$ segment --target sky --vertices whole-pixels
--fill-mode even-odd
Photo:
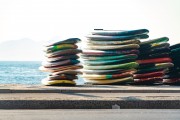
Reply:
[[[82,37],[95,28],[112,29],[125,30],[145,28],[150,30],[150,39],[159,37],[166,36],[170,38],[170,43],[173,44],[178,43],[180,39],[180,23],[179,25],[180,17],[180,0],[0,0],[0,43],[11,40],[16,40],[26,38],[31,39],[38,42],[44,42],[58,36],[59,37]]]

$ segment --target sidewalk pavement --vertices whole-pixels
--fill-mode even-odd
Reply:
[[[66,87],[52,87],[38,86],[16,85],[0,85],[0,108],[3,109],[180,109],[180,86],[88,86]]]
[[[115,109],[117,110],[105,109],[77,109],[54,109],[30,110],[21,110],[17,109],[19,110],[0,110],[0,120],[179,120],[180,116],[180,110],[168,109],[158,110],[160,109],[125,109],[121,110]]]

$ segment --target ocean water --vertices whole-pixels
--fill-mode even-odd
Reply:
[[[0,61],[0,84],[20,84],[35,85],[39,85],[41,84],[41,80],[47,76],[48,74],[49,73],[39,71],[39,69],[37,69],[41,66],[41,62],[23,61]],[[76,79],[76,83],[80,85],[85,83],[83,81],[80,77],[77,81]]]
[[[42,72],[38,70],[38,68],[41,64],[41,62],[33,62],[25,61],[27,62],[17,61],[0,61],[0,84],[41,84],[41,79],[45,78],[47,75],[47,73]]]

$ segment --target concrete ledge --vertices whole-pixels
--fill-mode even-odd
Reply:
[[[180,94],[178,93],[147,93],[149,94],[143,93],[3,93],[5,94],[0,94],[0,109],[180,109]]]
[[[180,86],[169,86],[165,85],[153,86],[112,86],[108,85],[100,86],[85,86],[67,87],[58,87],[46,86],[28,85],[1,85],[0,88],[0,93],[180,93]]]

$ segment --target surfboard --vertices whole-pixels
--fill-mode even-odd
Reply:
[[[88,56],[82,56],[82,57],[86,62],[86,60],[90,61],[94,61],[92,60],[96,61],[100,61],[111,60],[115,60],[120,59],[118,60],[122,59],[120,60],[124,59],[122,60],[127,59],[136,59],[137,57],[137,55],[135,54],[131,54],[127,55],[122,55],[114,56],[116,55],[112,56],[92,56],[94,57]]]
[[[170,48],[171,49],[173,49],[180,48],[180,43],[176,43],[178,44],[171,45]]]
[[[111,65],[100,65],[92,66],[84,65],[83,68],[91,70],[102,70],[117,69],[125,69],[125,70],[133,68],[137,68],[139,64],[136,62],[132,62],[128,63],[121,64]]]
[[[81,71],[86,74],[112,74],[119,73],[125,70],[122,69],[118,69],[110,70],[94,70],[84,69],[84,67]]]
[[[165,74],[165,72],[163,71],[159,71],[157,72],[153,72],[142,74],[134,74],[133,78],[134,76],[134,79],[149,78],[153,77],[164,76]]]
[[[55,52],[49,53],[48,52],[45,56],[49,58],[54,57],[60,56],[63,55],[72,55],[77,54],[82,52],[82,50],[78,49],[68,49],[66,50],[60,50]]]
[[[50,81],[46,79],[44,79],[40,82],[44,85],[49,86],[55,86],[53,85],[62,86],[74,86],[77,84],[73,81],[67,80],[52,80]]]
[[[50,68],[46,68],[43,66],[39,67],[39,70],[46,72],[56,72],[61,71],[72,70],[81,69],[82,67],[82,65],[66,65],[68,66],[63,66]]]
[[[174,65],[175,66],[169,69],[169,70],[164,77],[163,82],[163,84],[174,85],[180,85],[180,60],[179,62],[180,54],[180,43],[176,44],[175,44],[171,46],[170,47],[171,51],[170,55],[173,61]]]
[[[85,81],[91,83],[95,85],[106,85],[115,84],[119,84],[127,82],[132,82],[133,81],[133,77],[127,77],[125,78],[116,79],[106,80],[91,80],[85,79]]]
[[[145,59],[150,58],[148,59],[157,58],[161,58],[170,57],[169,53],[170,54],[171,53],[166,52],[168,53],[164,52],[166,53],[162,53],[148,54],[140,55],[139,54],[138,59]]]
[[[47,79],[52,80],[73,80],[78,79],[76,75],[75,75],[64,73],[57,75],[52,75],[50,74],[47,78]]]
[[[180,75],[180,68],[178,67],[176,68],[174,63],[174,67],[170,68],[168,72],[170,74],[176,74]]]
[[[180,78],[180,73],[177,72],[173,73],[172,72],[170,73],[171,72],[167,73],[164,77],[166,79],[176,78]]]
[[[151,67],[155,67],[155,63],[149,63],[147,64],[139,64],[138,69],[142,69]]]
[[[176,49],[171,49],[172,54],[173,53],[177,53],[175,52],[180,53],[180,48],[174,48]]]
[[[82,74],[82,72],[81,71],[76,69],[77,70],[72,70],[71,69],[67,70],[59,71],[51,73],[52,76],[57,75],[65,74],[72,75]]]
[[[140,41],[138,40],[133,40],[119,41],[93,41],[89,40],[85,43],[87,43],[87,45],[120,45],[133,44],[140,44]]]
[[[146,50],[146,51],[156,48],[169,48],[170,44],[165,42],[161,42],[159,43],[154,43],[150,45],[142,46],[140,46],[139,50],[141,51],[142,49],[142,51]]]
[[[67,65],[72,65],[80,63],[80,61],[75,59],[69,59],[65,60],[56,62],[45,62],[47,61],[42,62],[42,65],[47,68],[56,67]]]
[[[67,39],[55,40],[51,40],[47,42],[44,46],[49,47],[49,46],[53,46],[61,44],[71,44],[76,43],[82,41],[78,38],[69,38]]]
[[[127,45],[107,45],[101,46],[95,45],[97,46],[93,45],[92,46],[90,45],[85,47],[86,49],[95,50],[117,50],[130,49],[138,49],[139,47],[139,45],[137,44],[129,44]]]
[[[159,63],[172,62],[172,59],[168,57],[166,58],[157,58],[149,59],[139,60],[135,61],[140,64],[144,64],[155,63]]]
[[[141,85],[147,84],[145,85],[150,84],[152,84],[159,81],[162,81],[164,79],[161,77],[151,77],[153,78],[148,78],[138,79],[134,79],[134,83],[132,84],[143,84]]]
[[[169,52],[170,52],[170,51],[169,47],[160,47],[160,48],[146,49],[141,49],[140,52],[141,55],[146,54],[150,54],[159,53],[163,53],[167,52],[165,53]],[[141,53],[141,51],[142,51],[142,52]]]
[[[173,85],[171,84],[176,85],[180,85],[180,78],[171,78],[169,79],[163,79],[163,84],[166,84]]]
[[[57,45],[48,47],[44,47],[44,50],[43,51],[48,53],[55,52],[60,50],[69,49],[74,49],[78,48],[78,46],[74,44],[59,44],[61,45]]]
[[[160,48],[158,47],[162,48],[161,47],[167,48],[170,47],[170,44],[166,42],[162,42],[158,43],[155,43],[151,44],[152,48]]]
[[[82,77],[90,80],[92,79],[93,80],[100,80],[113,79],[119,78],[132,77],[132,73],[130,72],[125,72],[125,73],[111,74],[104,75],[92,74],[83,74]]]
[[[82,58],[83,57],[90,56],[111,56],[120,55],[135,54],[139,54],[139,50],[135,49],[131,49],[133,50],[110,50],[106,51],[96,50],[87,50],[89,51],[85,50],[84,49],[83,53],[81,53]]]
[[[65,56],[67,55],[63,56],[59,56],[50,58],[45,58],[47,59],[43,60],[51,63],[51,62],[54,63],[52,62],[57,62],[69,59],[78,59],[80,57],[77,55],[71,55]]]
[[[156,63],[154,67],[165,67],[169,68],[174,66],[174,64],[170,62],[166,62],[162,63]]]
[[[149,32],[149,30],[145,29],[138,29],[136,30],[95,30],[92,32],[91,33],[91,34],[96,35],[101,35],[106,36],[104,35],[111,36],[124,36],[135,35],[139,34],[137,35],[142,34],[148,34]]]
[[[44,46],[45,59],[46,60],[42,62],[42,66],[38,68],[42,71],[46,72],[50,72],[50,74],[46,78],[41,81],[43,85],[62,86],[73,86],[77,84],[72,80],[78,79],[77,78],[77,74],[81,72],[78,72],[78,69],[82,68],[82,65],[78,64],[81,62],[78,60],[77,59],[79,58],[77,54],[83,51],[78,49],[77,50],[78,46],[75,44],[81,40],[78,38],[70,38],[68,39],[63,39],[56,41],[57,40],[51,41]]]
[[[167,37],[162,37],[160,38],[152,39],[150,40],[141,42],[140,45],[141,46],[149,44],[157,43],[162,42],[168,42],[169,40],[169,38]]]
[[[90,40],[94,40],[99,41],[110,40],[108,41],[112,40],[110,41],[121,40],[125,40],[140,39],[145,39],[149,37],[147,34],[142,34],[140,35],[123,36],[109,36],[95,35],[89,35],[85,36]]]
[[[120,64],[124,63],[133,62],[136,60],[134,59],[117,59],[113,60],[107,60],[99,61],[101,60],[95,61],[84,60],[82,63],[85,65],[94,65],[92,66],[97,65],[109,65]]]
[[[137,74],[141,74],[151,72],[161,71],[161,70],[169,68],[174,66],[173,63],[162,63],[158,64],[154,64],[156,65],[153,67],[146,68],[142,69],[138,69],[136,73]]]

